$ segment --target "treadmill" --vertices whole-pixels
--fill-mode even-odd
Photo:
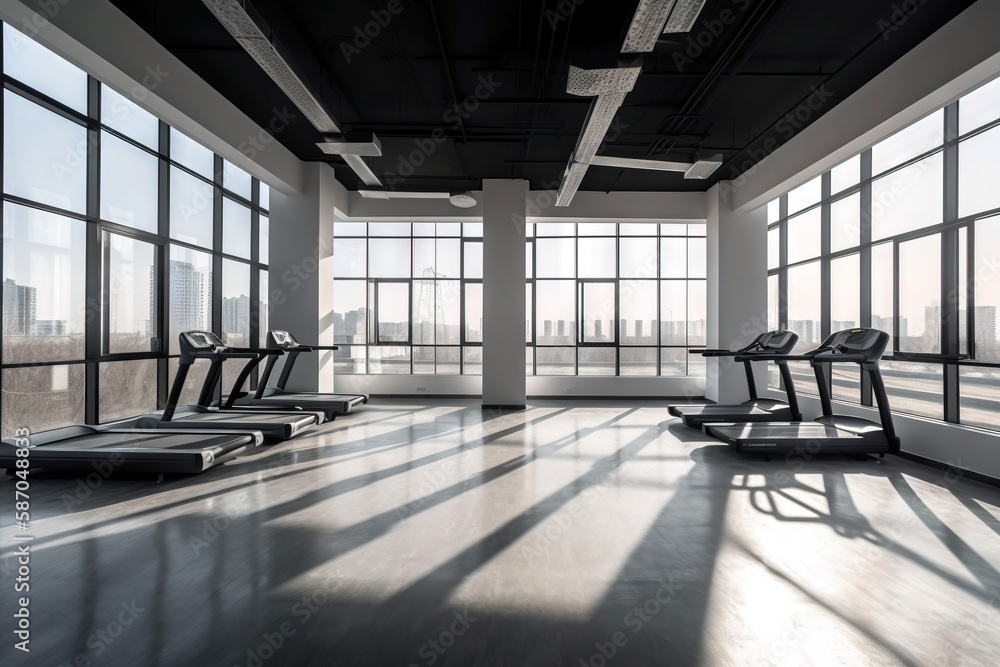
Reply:
[[[256,350],[227,347],[214,333],[207,331],[187,331],[179,334],[181,354],[178,369],[164,410],[137,418],[130,425],[138,428],[169,429],[251,430],[260,431],[267,440],[287,440],[324,421],[323,413],[290,409],[281,412],[252,409],[233,410],[210,407],[213,392],[221,373],[221,366],[225,360],[238,358],[256,360],[261,356]],[[212,364],[201,390],[198,404],[177,406],[190,366],[198,359],[208,359]]]
[[[13,438],[0,440],[0,467],[13,474],[16,468],[18,440],[27,440],[28,459],[32,468],[71,470],[96,470],[103,475],[102,469],[117,471],[190,474],[202,472],[242,454],[250,452],[263,443],[263,433],[250,431],[243,432],[227,431],[210,432],[200,431],[178,431],[167,433],[158,430],[106,428],[82,425],[76,425],[40,432],[24,439]]]
[[[682,419],[685,425],[698,428],[708,423],[783,421],[802,421],[802,416],[798,404],[791,375],[783,355],[791,354],[799,336],[791,331],[777,330],[760,334],[748,345],[735,351],[715,349],[691,350],[692,354],[700,354],[706,357],[732,357],[744,364],[750,399],[738,405],[701,404],[681,404],[668,406],[669,414]],[[752,366],[753,362],[772,360],[779,368],[787,396],[787,401],[758,397]],[[782,359],[773,357],[782,354]]]
[[[807,455],[840,453],[871,454],[899,453],[900,441],[895,431],[884,382],[880,372],[879,362],[889,341],[889,335],[883,331],[867,328],[855,328],[834,333],[817,349],[798,355],[764,355],[785,361],[808,360],[813,368],[817,381],[823,415],[811,422],[705,424],[703,428],[706,433],[725,442],[738,451],[751,451],[769,454],[794,452]],[[850,362],[859,364],[870,379],[879,412],[880,424],[864,418],[833,414],[829,371],[832,363]]]
[[[338,350],[340,346],[302,345],[288,331],[272,330],[267,333],[267,350],[269,354],[262,355],[243,369],[225,404],[227,408],[242,407],[265,407],[291,404],[307,410],[321,410],[331,421],[338,414],[347,414],[359,405],[366,404],[370,397],[366,394],[343,394],[312,392],[288,392],[285,388],[296,359],[300,353],[324,350]],[[267,361],[259,379],[256,391],[252,395],[239,392],[252,371],[265,357]],[[285,361],[275,386],[267,386],[279,356],[285,356]]]

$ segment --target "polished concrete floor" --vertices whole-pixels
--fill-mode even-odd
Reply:
[[[0,664],[9,665],[403,665],[593,665],[997,665],[1000,654],[1000,490],[900,459],[773,460],[739,455],[668,418],[663,403],[536,402],[524,412],[484,413],[475,401],[376,401],[324,428],[196,477],[166,479],[38,474],[31,477],[31,654],[14,651],[14,482],[1,480]]]

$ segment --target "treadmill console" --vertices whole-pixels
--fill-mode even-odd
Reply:
[[[822,347],[841,351],[847,353],[864,354],[869,362],[875,362],[880,359],[889,341],[889,335],[881,330],[866,328],[856,328],[841,331],[834,333],[823,343]]]
[[[294,347],[298,346],[298,342],[289,332],[281,330],[272,330],[268,332],[269,347],[279,347],[283,348],[288,347]]]
[[[221,339],[213,333],[209,331],[194,330],[192,331],[182,332],[179,336],[181,347],[188,347],[195,351],[199,351],[212,350],[226,347]]]

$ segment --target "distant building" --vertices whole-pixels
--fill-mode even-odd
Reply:
[[[222,329],[223,335],[249,336],[250,328],[250,297],[245,294],[238,297],[225,297],[222,301]],[[248,340],[242,344],[248,344]]]
[[[66,334],[67,324],[66,320],[37,320],[35,324],[35,335],[40,336],[61,336]]]
[[[170,336],[174,337],[182,331],[211,329],[211,293],[212,274],[197,270],[193,264],[171,259],[169,272]],[[155,313],[150,312],[150,322],[156,322]],[[155,304],[155,299],[151,298],[150,305]],[[249,298],[245,296],[248,306]]]
[[[3,290],[3,330],[5,335],[35,335],[36,327],[36,311],[37,289],[29,286],[19,285],[12,279],[8,278],[4,281]]]

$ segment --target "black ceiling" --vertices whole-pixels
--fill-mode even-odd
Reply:
[[[482,178],[528,178],[533,189],[556,188],[585,120],[590,100],[565,93],[568,66],[616,58],[638,2],[633,0],[251,0],[255,8],[291,56],[302,75],[347,133],[374,132],[383,143],[383,157],[370,159],[375,173],[396,190],[477,190]],[[971,4],[974,0],[929,0],[901,3],[897,0],[708,0],[691,33],[664,36],[654,53],[643,55],[643,72],[619,112],[601,154],[683,160],[721,152],[727,161],[709,181],[683,180],[683,174],[591,167],[580,189],[596,191],[701,191],[722,178],[734,178],[766,154],[762,147],[782,143],[837,104]],[[115,5],[264,128],[277,110],[294,106],[199,0],[113,0]],[[339,180],[351,190],[359,187],[359,178],[339,157],[323,155],[315,144],[324,138],[301,114],[276,138],[303,160],[332,162]],[[482,79],[499,85],[483,100],[474,98]],[[448,138],[441,144],[427,143],[439,127]],[[467,101],[465,118],[458,122],[453,106]],[[375,35],[368,44],[356,37],[366,26]],[[375,29],[374,12],[388,25]]]

